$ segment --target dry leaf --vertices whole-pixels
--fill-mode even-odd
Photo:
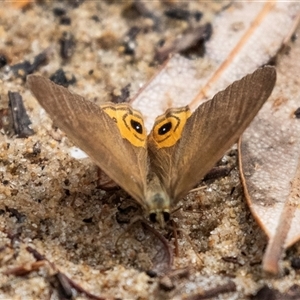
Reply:
[[[214,93],[223,88],[235,80],[254,70],[260,66],[270,61],[277,53],[287,36],[290,36],[295,29],[294,25],[297,20],[300,9],[300,2],[283,2],[277,1],[245,2],[237,1],[218,16],[214,22],[212,38],[206,43],[206,54],[216,65],[217,69],[212,76],[203,91],[204,95],[211,97],[211,93]]]
[[[209,99],[218,91],[223,89],[234,81],[268,62],[277,53],[286,37],[290,34],[297,19],[297,14],[300,9],[300,4],[291,2],[287,3],[281,3],[267,2],[244,3],[239,2],[232,5],[218,16],[213,24],[213,34],[206,46],[206,57],[202,60],[192,61],[176,55],[170,59],[132,101],[133,107],[141,111],[145,118],[145,125],[149,132],[156,117],[164,112],[167,108],[189,105],[193,110],[205,100]]]
[[[256,117],[251,125],[244,133],[240,147],[240,166],[247,200],[253,214],[268,236],[269,240],[268,247],[263,260],[263,270],[278,274],[279,269],[278,262],[283,253],[283,250],[300,239],[300,121],[294,114],[300,105],[299,93],[300,79],[300,42],[298,38],[291,46],[290,52],[279,57],[277,70],[278,78],[276,87],[270,99]]]
[[[150,132],[153,126],[154,121],[157,116],[163,114],[168,108],[184,106],[194,99],[199,91],[199,87],[201,87],[201,83],[197,77],[197,70],[193,62],[179,55],[175,55],[170,59],[152,79],[148,84],[146,84],[138,94],[137,97],[132,100],[132,106],[136,109],[140,110],[144,117],[144,122],[148,132]]]

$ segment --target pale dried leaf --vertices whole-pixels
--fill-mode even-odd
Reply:
[[[239,2],[234,3],[229,9],[222,12],[216,19],[213,25],[214,33],[212,37],[206,44],[206,52],[208,57],[217,64],[218,70],[211,79],[210,86],[212,90],[204,91],[207,96],[211,97],[210,93],[214,93],[223,88],[235,80],[254,70],[263,64],[265,64],[276,55],[287,35],[289,35],[292,28],[297,19],[300,9],[300,2],[294,2],[266,1],[256,2]]]
[[[263,263],[264,270],[274,273],[279,271],[278,262],[284,249],[300,239],[300,124],[300,120],[295,117],[294,113],[300,105],[299,87],[300,83],[300,40],[298,39],[291,47],[290,54],[279,57],[277,70],[278,76],[277,84],[271,98],[259,113],[251,125],[245,132],[242,139],[240,150],[241,172],[243,176],[246,197],[253,214],[268,236],[269,242]]]
[[[239,2],[232,5],[218,16],[213,23],[213,34],[210,40],[206,45],[206,58],[195,62],[176,55],[169,60],[154,77],[140,92],[132,101],[134,108],[140,110],[145,117],[145,123],[148,133],[151,129],[154,121],[157,116],[165,112],[166,108],[190,105],[192,110],[196,108],[205,100],[212,97],[216,92],[223,89],[231,83],[266,63],[277,53],[286,37],[293,27],[300,9],[300,3],[290,2],[286,3],[268,2],[243,3]]]
[[[155,118],[159,115],[163,114],[169,107],[178,107],[187,105],[191,100],[195,98],[201,86],[201,82],[197,78],[197,74],[198,72],[193,61],[187,59],[179,55],[174,55],[161,69],[148,84],[144,86],[135,99],[132,100],[133,107],[141,111],[144,117],[144,122],[148,132],[151,131]]]

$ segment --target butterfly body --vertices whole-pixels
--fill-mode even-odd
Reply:
[[[172,108],[156,119],[152,130],[147,137],[142,115],[128,104],[106,104],[99,107],[92,103],[43,77],[34,75],[28,76],[28,83],[32,92],[60,129],[66,132],[73,142],[90,156],[101,169],[145,208],[152,220],[156,220],[161,224],[168,220],[171,208],[194,187],[232,145],[247,127],[271,93],[276,81],[276,70],[272,67],[264,67],[234,83],[225,90],[215,95],[212,100],[205,102],[192,113],[188,107]]]

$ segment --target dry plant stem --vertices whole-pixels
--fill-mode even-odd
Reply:
[[[173,263],[173,254],[171,249],[170,248],[168,241],[155,229],[146,222],[143,220],[141,220],[141,224],[148,230],[152,233],[161,241],[165,248],[167,253],[168,253],[168,261],[167,266],[168,264],[168,269],[171,269],[171,267]]]
[[[229,282],[223,285],[220,285],[216,287],[206,291],[201,291],[198,293],[190,296],[184,297],[181,299],[188,300],[197,300],[208,299],[213,297],[217,297],[220,294],[232,292],[236,291],[236,285],[233,281],[229,281]]]
[[[208,187],[205,185],[204,186],[198,187],[191,190],[190,190],[189,194],[192,193],[194,193],[204,189]]]
[[[189,276],[191,269],[190,267],[185,267],[185,268],[173,270],[171,271],[165,276],[167,276],[171,279],[180,278],[185,278]]]
[[[276,230],[276,236],[272,237],[268,244],[266,251],[264,255],[262,264],[263,266],[263,270],[273,274],[279,274],[279,261],[283,254],[285,241],[287,237],[294,214],[294,209],[290,205],[289,200],[285,204],[284,209],[280,217],[278,228]]]
[[[41,254],[35,249],[29,246],[25,248],[27,249],[26,250],[33,255],[34,258],[38,261],[43,260],[47,260],[50,265],[51,265],[52,268],[54,268],[54,265],[49,261],[48,261],[45,256]]]
[[[288,233],[290,229],[291,225],[295,212],[295,203],[293,203],[293,197],[290,196],[288,200],[285,203],[284,208],[281,214],[279,224],[278,222],[278,227],[276,230],[276,234],[270,241],[265,252],[263,260],[263,268],[264,270],[273,274],[277,274],[279,271],[279,263],[278,263],[280,259],[283,254],[284,248]],[[300,181],[300,167],[298,163],[297,173],[295,177],[298,180],[293,181],[292,185],[296,192],[297,190],[296,186]]]
[[[34,271],[36,271],[40,269],[41,267],[45,265],[45,261],[39,261],[33,263],[29,266],[22,266],[11,268],[3,272],[4,275],[11,275],[20,276],[24,276]]]
[[[142,217],[138,216],[133,220],[123,234],[122,234],[118,237],[115,243],[116,247],[117,250],[118,248],[118,243],[122,235],[129,231],[133,226],[134,225],[139,222],[142,226],[157,237],[163,245],[167,254],[168,254],[167,269],[168,270],[170,270],[173,264],[173,254],[171,249],[169,245],[169,242],[165,239],[163,235],[159,233],[156,229],[149,225],[147,221],[145,221]]]
[[[96,300],[112,300],[116,298],[112,297],[109,297],[97,296],[84,289],[79,285],[71,279],[69,278],[64,274],[68,282],[74,289],[80,293],[84,294],[86,296],[91,299]]]
[[[37,261],[47,261],[51,268],[59,274],[64,277],[65,280],[78,292],[83,294],[90,299],[97,300],[110,300],[115,299],[112,297],[98,296],[91,293],[83,288],[78,284],[75,282],[70,278],[63,273],[58,270],[58,269],[53,262],[49,261],[45,256],[40,253],[35,249],[29,246],[26,249],[28,252],[32,254]]]

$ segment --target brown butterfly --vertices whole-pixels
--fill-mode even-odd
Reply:
[[[165,114],[157,118],[148,137],[145,129],[142,115],[128,104],[105,104],[100,107],[41,76],[32,75],[28,76],[28,83],[31,91],[59,128],[65,132],[75,144],[88,154],[102,170],[127,192],[147,210],[152,221],[157,221],[162,225],[169,219],[170,209],[173,206],[193,188],[235,142],[252,120],[272,92],[276,79],[276,73],[275,68],[267,66],[259,69],[232,84],[223,91],[219,92],[209,101],[202,104],[192,114],[189,107],[167,109]]]

